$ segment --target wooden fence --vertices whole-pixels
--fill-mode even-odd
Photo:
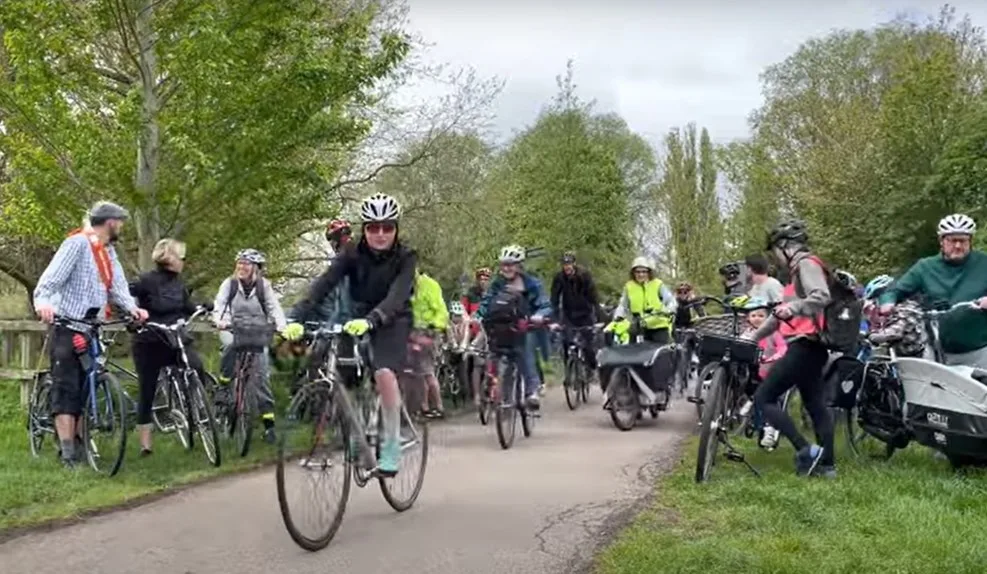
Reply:
[[[48,368],[49,360],[45,342],[50,327],[35,320],[1,320],[0,325],[0,385],[3,381],[20,383],[20,401],[22,406],[26,406],[29,400],[30,386],[36,371]],[[126,357],[130,355],[130,335],[121,324],[104,327],[105,332],[113,333],[114,344],[107,350],[111,357]],[[208,323],[200,322],[192,325],[192,330],[197,339],[210,332],[215,333],[215,329]]]

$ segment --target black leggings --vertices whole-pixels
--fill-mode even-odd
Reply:
[[[162,368],[177,364],[177,352],[165,343],[157,341],[139,341],[134,343],[132,348],[135,367],[139,381],[139,394],[137,418],[137,424],[148,424],[152,422],[151,413],[160,373]],[[204,385],[206,380],[204,375],[202,362],[195,349],[188,345],[186,351],[190,366],[198,372],[200,380]]]
[[[779,400],[786,391],[794,386],[798,388],[803,404],[810,415],[818,443],[824,449],[821,464],[834,465],[834,424],[831,413],[826,403],[826,387],[821,375],[828,359],[828,351],[820,343],[806,339],[797,339],[789,345],[787,352],[771,369],[765,379],[758,387],[754,396],[755,405],[762,410],[767,422],[787,437],[798,451],[810,445],[798,430],[786,411],[781,408]]]

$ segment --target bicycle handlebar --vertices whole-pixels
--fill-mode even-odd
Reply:
[[[119,319],[108,320],[104,321],[97,318],[91,319],[74,319],[59,315],[55,315],[53,319],[53,324],[69,327],[81,324],[93,328],[98,328],[113,325],[130,325],[136,321],[131,317]]]
[[[169,324],[147,321],[140,325],[138,329],[140,331],[149,328],[165,331],[177,331],[189,325],[204,314],[209,312],[209,308],[205,305],[199,305],[194,312],[188,319],[180,318],[176,322]]]
[[[959,309],[968,308],[982,310],[979,306],[976,301],[966,301],[957,303],[944,310],[923,310],[922,312],[923,316],[931,318],[937,318]]]

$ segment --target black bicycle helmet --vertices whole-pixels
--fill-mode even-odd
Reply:
[[[736,262],[730,262],[723,265],[719,268],[719,274],[723,277],[729,279],[733,279],[739,277],[741,272],[740,265]]]
[[[789,219],[778,224],[769,232],[767,240],[767,249],[769,250],[776,246],[783,241],[791,241],[803,244],[807,244],[809,239],[805,223],[800,220],[794,219]]]
[[[575,252],[571,251],[565,251],[561,257],[561,263],[566,264],[575,264],[576,260]]]

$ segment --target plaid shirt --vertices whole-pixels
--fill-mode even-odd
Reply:
[[[101,279],[94,255],[85,235],[79,234],[67,238],[61,245],[39,280],[34,292],[34,305],[48,304],[55,306],[57,315],[72,319],[83,319],[90,308],[104,309],[109,300],[129,313],[138,307],[129,290],[129,286],[122,267],[112,245],[106,245],[113,267],[112,289],[108,293]]]

